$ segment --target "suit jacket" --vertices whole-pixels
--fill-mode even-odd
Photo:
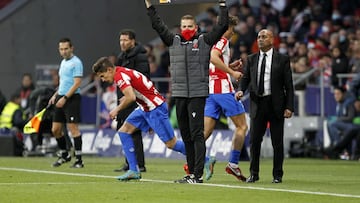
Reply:
[[[294,111],[294,92],[292,76],[292,72],[290,66],[290,61],[289,56],[281,54],[274,50],[272,58],[270,82],[271,92],[272,106],[278,118],[283,118],[284,110],[287,109]],[[255,118],[257,113],[259,96],[257,93],[258,87],[257,82],[257,72],[259,60],[260,52],[248,56],[247,63],[245,67],[245,71],[243,77],[241,81],[241,89],[244,93],[247,89],[250,94],[250,117]]]

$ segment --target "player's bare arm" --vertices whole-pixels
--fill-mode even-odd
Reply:
[[[219,50],[216,49],[212,49],[211,51],[211,55],[210,60],[213,65],[214,63],[214,66],[228,73],[234,78],[237,80],[240,80],[243,74],[241,72],[235,71],[229,67],[223,62],[221,58],[222,54]]]
[[[115,119],[116,119],[117,114],[122,110],[128,106],[135,101],[136,101],[136,97],[132,87],[130,86],[129,86],[122,90],[122,93],[125,95],[121,98],[120,103],[115,109],[111,110],[109,114],[110,118]]]

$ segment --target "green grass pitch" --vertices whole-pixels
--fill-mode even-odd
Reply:
[[[11,157],[0,157],[0,203],[15,202],[59,202],[63,203],[70,202],[95,202],[99,203],[116,202],[214,202],[240,202],[244,203],[257,202],[274,202],[278,203],[315,202],[323,203],[342,202],[360,202],[360,163],[353,161],[335,161],[315,159],[286,159],[284,163],[284,175],[282,184],[272,184],[272,159],[261,159],[260,180],[253,184],[240,182],[232,176],[225,173],[224,169],[227,162],[217,162],[215,166],[215,173],[210,181],[206,181],[202,184],[174,184],[173,180],[181,178],[184,174],[183,168],[184,160],[156,159],[146,158],[147,173],[142,173],[142,181],[118,182],[115,177],[123,173],[112,172],[115,168],[120,167],[124,158],[84,157],[85,168],[81,169],[69,168],[70,162],[58,168],[52,168],[51,164],[56,158],[42,157],[17,158]],[[248,176],[249,162],[240,162],[240,166],[244,174]]]

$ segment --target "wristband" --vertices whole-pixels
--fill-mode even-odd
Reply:
[[[65,94],[63,97],[66,101],[68,98]]]
[[[226,1],[224,0],[220,0],[218,1],[220,6],[226,6]]]

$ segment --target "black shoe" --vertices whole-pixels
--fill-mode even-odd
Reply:
[[[246,180],[247,183],[254,183],[259,180],[259,176],[257,175],[250,175]]]
[[[83,168],[84,166],[84,164],[83,164],[82,160],[76,160],[72,166],[70,167],[73,168]]]
[[[339,159],[340,157],[341,151],[337,150],[333,145],[333,147],[329,147],[324,149],[323,152],[323,156],[324,154],[323,158],[326,159]]]
[[[70,154],[66,153],[61,154],[57,155],[59,156],[57,161],[52,164],[53,167],[58,167],[62,165],[64,163],[71,161],[71,157]]]
[[[192,184],[203,183],[203,179],[201,178],[197,178],[192,174],[188,175],[185,175],[182,179],[173,181],[176,183],[188,184]]]
[[[129,166],[126,164],[124,164],[123,167],[118,169],[114,169],[114,172],[127,172],[129,170]]]
[[[143,167],[139,167],[140,172],[146,172],[146,167],[144,165]]]
[[[272,183],[282,183],[282,178],[281,177],[277,177],[273,179]]]

